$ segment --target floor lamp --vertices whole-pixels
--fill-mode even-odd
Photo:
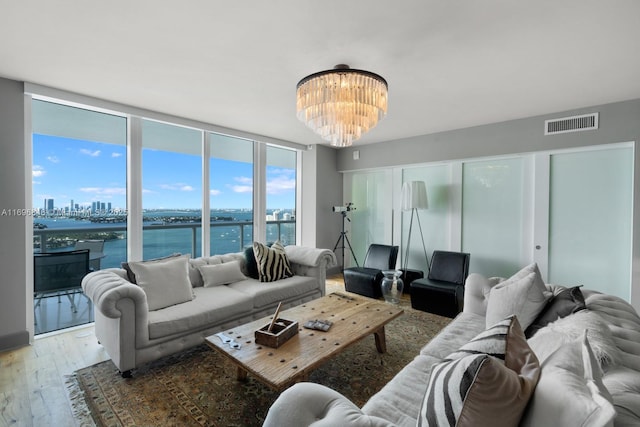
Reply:
[[[423,247],[428,269],[427,274],[430,270],[430,266],[425,244],[424,242],[424,238],[419,217],[418,210],[428,209],[428,201],[427,197],[426,186],[423,181],[410,181],[404,183],[402,187],[402,211],[411,211],[411,216],[406,249],[403,269],[407,272],[408,261],[414,213],[417,218]]]

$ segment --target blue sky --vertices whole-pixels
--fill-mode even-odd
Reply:
[[[90,206],[93,201],[111,203],[113,208],[126,208],[126,146],[85,141],[33,134],[33,207],[42,208],[45,199],[53,198],[57,208],[69,206],[71,199],[81,207]],[[197,156],[145,149],[143,153],[143,208],[148,209],[200,208],[202,193],[201,177],[202,171],[201,158]],[[252,208],[252,164],[213,158],[211,162],[211,209]],[[267,209],[295,209],[295,169],[267,167]]]

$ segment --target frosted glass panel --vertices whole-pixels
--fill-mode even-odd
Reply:
[[[470,264],[470,271],[489,276],[501,276],[508,277],[520,268],[522,263],[523,231],[523,158],[515,158],[476,162],[468,162],[463,165],[462,251],[471,253]]]
[[[630,297],[630,265],[632,222],[632,183],[633,149],[629,147],[612,149],[552,155],[551,164],[549,245],[549,282],[564,285],[580,285],[618,296],[628,301]]]
[[[351,220],[350,227],[351,231],[348,236],[359,264],[362,265],[368,246],[372,243],[389,244],[385,239],[385,224],[386,212],[392,209],[390,191],[387,187],[388,181],[386,172],[370,172],[368,173],[354,173],[352,181],[352,199],[355,209],[350,212],[348,216]],[[345,251],[345,258],[349,260],[348,247]],[[356,266],[355,262],[351,261],[349,266]]]
[[[444,250],[450,249],[448,236],[450,227],[449,220],[449,210],[451,195],[450,165],[437,165],[424,167],[407,169],[403,170],[403,182],[416,181],[424,181],[427,188],[427,195],[429,206],[428,210],[419,210],[414,213],[410,244],[408,252],[408,268],[427,272],[427,264],[424,253],[424,249],[421,239],[419,224],[421,224],[424,237],[424,243],[430,260],[433,249]],[[401,247],[402,261],[400,265],[404,266],[407,249],[408,234],[411,218],[411,211],[404,211],[402,215],[402,234]],[[419,216],[420,223],[418,223],[417,216]]]

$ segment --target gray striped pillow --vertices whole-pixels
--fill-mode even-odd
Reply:
[[[258,268],[259,278],[260,282],[271,282],[293,276],[290,264],[283,246],[279,240],[268,247],[258,242],[253,242],[253,248]]]
[[[504,362],[507,344],[508,332],[512,322],[517,316],[512,315],[479,334],[477,336],[454,352],[447,356],[445,360],[450,360],[459,359],[468,355],[481,354],[488,354]]]
[[[534,353],[528,345],[516,316],[511,316],[480,334],[464,346],[433,367],[428,386],[420,411],[417,425],[421,427],[447,426],[466,427],[486,427],[517,426],[522,416],[540,375],[540,365]]]

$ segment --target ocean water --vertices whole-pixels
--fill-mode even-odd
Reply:
[[[201,256],[201,227],[196,227],[196,251],[194,256],[192,246],[193,228],[164,229],[152,230],[148,229],[143,231],[143,259],[157,258],[174,253],[191,254],[195,257]],[[247,222],[242,225],[224,225],[226,221],[213,221],[211,227],[211,254],[221,254],[240,251],[253,241],[252,213],[244,210],[215,212],[212,215],[233,217],[235,221]],[[88,221],[81,221],[69,218],[38,218],[33,221],[46,225],[48,230],[63,229],[75,229],[79,231],[89,228],[93,231],[98,231],[102,228],[117,226],[125,226],[125,223],[115,224],[92,223]],[[105,241],[103,252],[105,256],[101,261],[101,268],[119,267],[122,261],[126,261],[126,238]],[[274,241],[280,239],[285,245],[295,243],[295,223],[281,224],[281,232],[279,237],[277,224],[267,224],[267,241]],[[165,211],[145,214],[145,217],[197,217],[199,213],[180,211]],[[144,220],[144,225],[150,225],[158,221],[152,220]],[[73,247],[64,247],[54,250],[69,250]],[[241,238],[241,230],[244,238]]]

